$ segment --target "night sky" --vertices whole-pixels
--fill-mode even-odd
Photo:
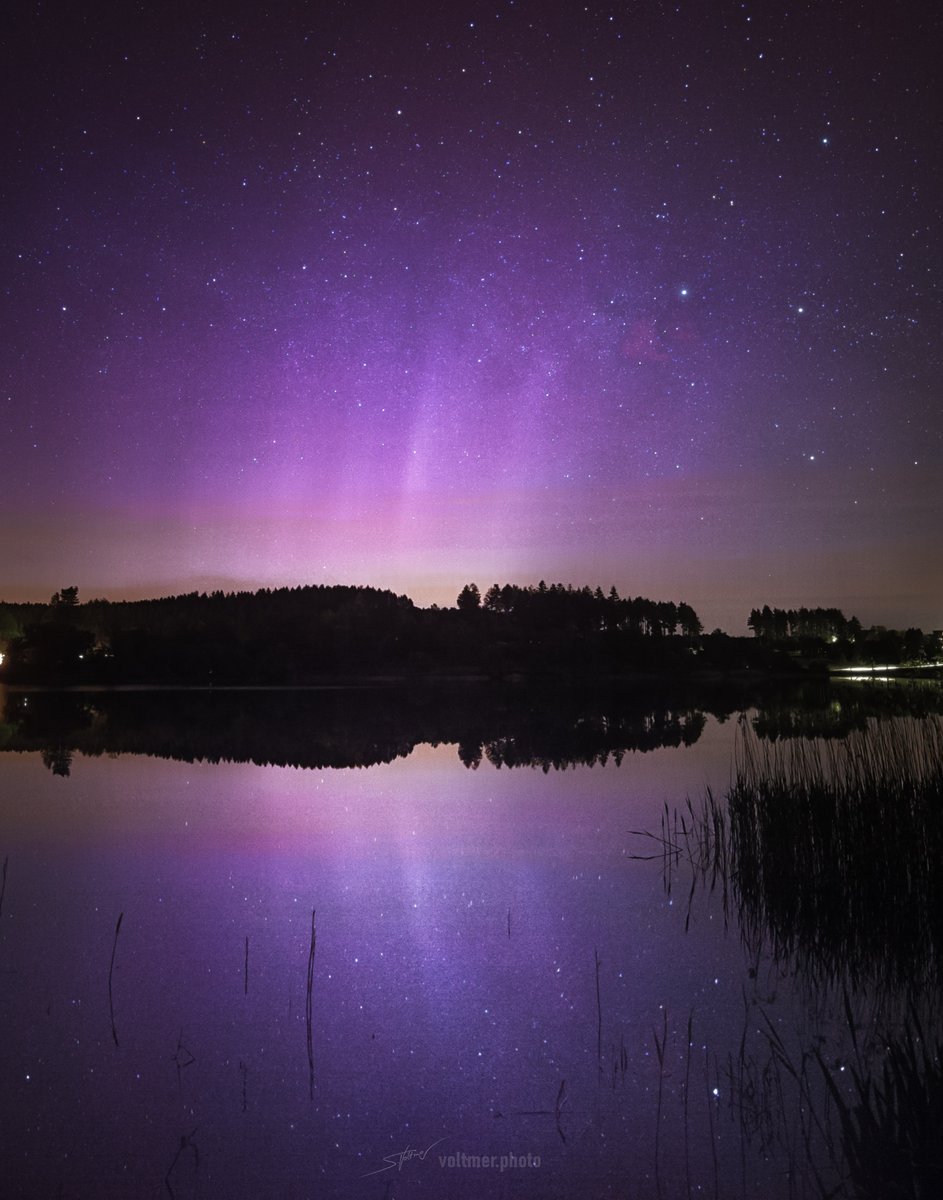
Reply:
[[[940,22],[928,5],[689,3],[328,3],[13,5],[5,7],[0,332],[0,599],[45,599],[61,585],[112,598],[307,583],[365,583],[450,605],[463,583],[569,581],[694,604],[706,626],[742,633],[753,605],[837,604],[866,623],[943,628],[939,98]]]

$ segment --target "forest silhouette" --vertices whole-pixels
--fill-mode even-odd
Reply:
[[[695,610],[688,603],[619,596],[618,590],[540,583],[536,586],[494,585],[482,596],[475,583],[461,588],[455,607],[418,608],[408,597],[371,587],[313,586],[230,593],[194,593],[151,600],[79,602],[77,587],[57,591],[48,604],[0,604],[0,683],[57,686],[105,685],[272,686],[311,685],[328,681],[435,677],[554,682],[716,672],[793,673],[838,662],[926,662],[940,653],[939,636],[870,629],[835,609],[754,609],[748,624],[754,636],[734,639],[718,630],[706,635]]]
[[[311,683],[330,678],[431,675],[503,677],[517,673],[553,677],[654,669],[683,669],[701,626],[690,605],[618,597],[616,592],[542,584],[532,588],[494,585],[483,601],[473,584],[463,589],[455,608],[420,609],[407,597],[370,587],[316,586],[233,593],[194,593],[156,600],[79,603],[75,587],[56,593],[49,605],[4,605],[0,618],[0,637],[6,627],[7,659],[3,669],[7,682],[278,685]]]

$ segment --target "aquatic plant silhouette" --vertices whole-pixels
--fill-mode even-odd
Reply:
[[[118,939],[123,918],[123,911],[117,919],[114,936],[108,979],[108,988],[111,1030],[115,1046],[119,1047],[114,1011],[113,986],[113,977]]]
[[[745,1142],[758,1136],[762,1153],[786,1152],[792,1174],[802,1162],[819,1195],[862,1200],[923,1199],[943,1194],[943,1157],[938,1134],[943,1125],[943,1046],[938,1033],[928,1034],[918,1010],[931,1013],[931,1029],[939,1030],[938,1003],[943,985],[943,721],[908,717],[868,723],[841,742],[811,739],[762,742],[747,719],[742,720],[733,783],[724,801],[707,792],[700,804],[664,810],[659,831],[639,831],[655,848],[634,858],[662,861],[665,888],[670,894],[687,874],[688,928],[699,888],[720,892],[726,918],[737,923],[749,956],[749,978],[757,980],[760,961],[804,978],[817,1003],[830,1005],[854,1055],[825,1056],[823,1039],[789,1047],[765,1007],[776,997],[744,993],[744,1025],[738,1059],[730,1053],[725,1072]],[[867,1021],[855,1012],[855,1004],[869,1006]],[[765,1041],[766,1053],[757,1053],[756,1030]],[[858,1037],[862,1027],[870,1031],[865,1044]]]
[[[681,864],[689,867],[688,922],[698,884],[712,891],[720,886],[726,918],[736,917],[752,954],[768,942],[776,961],[795,964],[815,987],[843,981],[854,987],[870,984],[885,988],[937,986],[943,981],[943,721],[937,717],[871,722],[842,741],[792,739],[774,743],[761,741],[746,721],[741,724],[734,781],[724,801],[707,791],[699,808],[692,803],[663,813],[660,832],[633,831],[656,843],[655,853],[633,857],[662,859],[667,891],[674,889]]]
[[[312,908],[309,952],[307,970],[306,995],[306,1033],[307,1053],[309,1068],[309,1097],[313,1102],[314,1094],[314,1065],[312,1019],[312,995],[316,946],[316,911]]]

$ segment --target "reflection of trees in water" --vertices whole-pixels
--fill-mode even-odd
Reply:
[[[619,766],[626,752],[642,752],[664,747],[692,746],[701,735],[706,721],[705,714],[699,711],[677,712],[670,710],[657,710],[643,715],[606,717],[602,715],[582,718],[564,734],[559,730],[530,729],[487,741],[484,745],[470,746],[466,743],[460,746],[460,757],[466,766],[477,767],[483,755],[495,767],[535,766],[547,772],[551,769],[564,769],[572,765],[605,765],[610,761]]]
[[[794,738],[844,738],[854,731],[864,728],[868,719],[868,713],[855,708],[849,711],[836,701],[828,707],[808,710],[792,707],[784,707],[777,710],[761,710],[753,717],[752,724],[756,735],[764,740],[773,741]]]
[[[695,743],[703,730],[706,716],[687,701],[644,697],[536,698],[531,694],[465,686],[454,690],[344,689],[317,691],[227,691],[50,693],[10,694],[7,699],[8,744],[11,748],[40,750],[49,769],[67,775],[72,754],[143,753],[189,761],[236,761],[315,768],[368,766],[408,755],[417,744],[458,744],[458,760],[472,769],[486,759],[494,766],[533,766],[546,770],[621,761],[625,753]]]
[[[61,746],[47,748],[42,751],[42,762],[55,775],[67,778],[70,774],[73,755],[71,751]]]
[[[708,713],[721,720],[750,708],[756,735],[770,741],[812,736],[838,738],[865,727],[869,716],[943,709],[943,689],[901,685],[891,689],[816,681],[758,686],[715,681],[694,686],[654,680],[633,689],[540,691],[525,687],[476,685],[302,689],[232,689],[7,693],[0,735],[5,747],[45,751],[49,768],[65,775],[71,753],[143,753],[191,761],[237,761],[311,768],[368,766],[408,755],[417,744],[457,744],[459,761],[471,769],[486,761],[497,767],[531,766],[545,770],[620,762],[625,753],[693,745],[701,736]]]
[[[853,732],[864,730],[869,720],[908,716],[917,717],[943,713],[943,686],[936,680],[893,679],[852,682],[838,680],[814,681],[797,686],[793,694],[760,703],[752,720],[754,730],[759,737],[772,741],[790,738],[843,738]]]

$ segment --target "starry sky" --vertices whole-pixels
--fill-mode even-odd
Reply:
[[[693,603],[705,624],[741,634],[753,605],[837,604],[868,623],[943,628],[940,294],[939,18],[925,5],[696,3],[426,2],[24,4],[6,9],[0,190],[0,599],[45,599],[61,585],[112,598],[305,583],[363,583],[407,593],[419,604],[451,604],[463,583],[562,581]]]

